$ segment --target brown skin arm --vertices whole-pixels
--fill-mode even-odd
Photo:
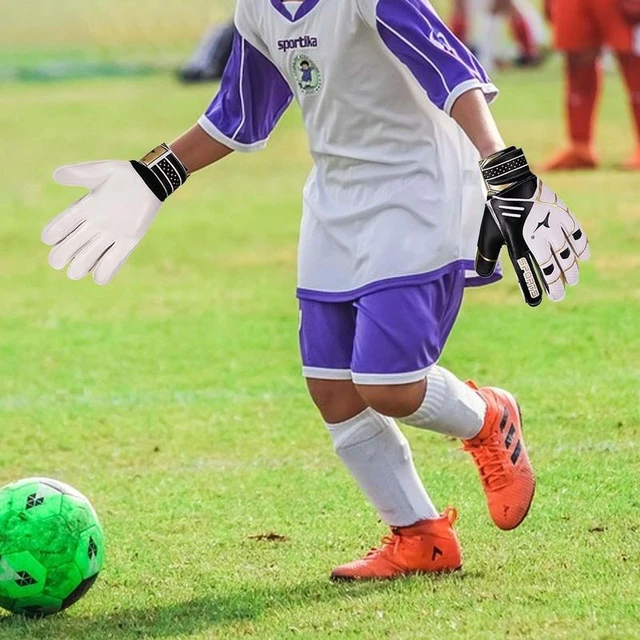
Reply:
[[[451,116],[465,132],[468,137],[479,152],[483,159],[499,151],[503,150],[506,146],[484,97],[483,92],[479,89],[474,89],[461,95],[455,102],[451,111]]]
[[[183,163],[191,174],[222,159],[231,154],[233,150],[219,142],[210,136],[198,125],[194,125],[193,127],[183,134],[170,144],[170,148],[177,157]]]

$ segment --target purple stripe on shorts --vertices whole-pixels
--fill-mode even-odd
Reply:
[[[330,302],[343,302],[352,301],[363,296],[387,289],[408,286],[419,286],[434,281],[446,274],[461,270],[474,270],[475,266],[473,260],[458,260],[436,270],[426,273],[394,277],[370,283],[356,289],[340,292],[320,291],[302,288],[297,288],[297,298],[303,300],[312,300]],[[502,273],[497,269],[494,275],[487,279],[476,276],[467,279],[466,286],[480,286],[494,283],[502,278]]]

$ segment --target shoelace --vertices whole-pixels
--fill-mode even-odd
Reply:
[[[387,534],[382,538],[380,547],[371,548],[365,557],[368,558],[383,553],[389,546],[393,544],[393,554],[396,554],[397,552],[400,541],[400,536],[395,534]]]
[[[505,454],[505,450],[503,446],[500,442],[492,442],[485,444],[473,444],[465,443],[463,448],[472,455],[479,469],[483,483],[491,490],[499,490],[509,485],[509,475],[505,464],[502,459]]]

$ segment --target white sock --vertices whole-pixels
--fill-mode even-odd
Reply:
[[[446,435],[464,439],[474,438],[480,431],[483,425],[486,412],[486,404],[477,393],[447,370],[437,365],[428,370],[426,394],[422,404],[415,413],[400,420],[405,424],[437,432]]]
[[[337,424],[326,424],[336,452],[378,513],[381,519],[391,526],[409,526],[421,520],[440,517],[415,470],[408,441],[393,420],[367,408],[364,412],[347,421]]]

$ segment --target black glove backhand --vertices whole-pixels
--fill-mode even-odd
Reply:
[[[538,306],[542,301],[544,289],[551,300],[559,301],[564,298],[566,285],[576,285],[579,279],[578,260],[587,260],[590,256],[587,238],[574,216],[556,194],[545,186],[531,171],[523,151],[513,146],[483,160],[480,166],[489,193],[479,237],[476,261],[476,270],[480,276],[489,277],[494,273],[502,246],[506,243],[525,301],[531,306]]]

